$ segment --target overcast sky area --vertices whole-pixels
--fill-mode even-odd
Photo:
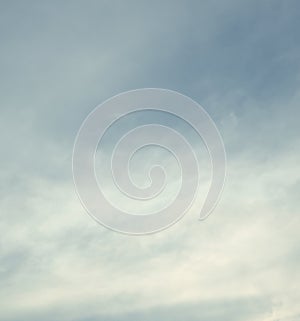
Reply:
[[[300,233],[300,108],[300,42],[300,2],[296,0],[150,1],[0,1],[0,109],[1,154],[0,161],[0,321],[187,321],[300,321]],[[86,214],[75,192],[71,164],[74,139],[83,120],[99,103],[121,92],[142,87],[159,87],[175,90],[190,97],[205,107],[219,128],[227,150],[227,179],[221,200],[212,215],[202,223],[197,220],[199,212],[195,207],[179,222],[163,232],[145,236],[129,236],[110,231],[98,224]]]

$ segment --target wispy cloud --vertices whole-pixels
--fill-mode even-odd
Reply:
[[[295,1],[226,1],[147,3],[134,1],[126,5],[120,2],[63,2],[40,3],[30,2],[1,3],[1,97],[1,152],[0,281],[0,319],[5,321],[32,320],[88,321],[101,320],[224,320],[291,321],[299,318],[299,235],[299,194],[300,188],[299,163],[299,44],[297,39],[299,3]],[[83,119],[94,106],[117,92],[145,86],[170,88],[187,94],[205,106],[217,123],[224,138],[228,156],[228,175],[223,197],[215,212],[203,223],[198,222],[198,206],[194,206],[182,221],[164,232],[150,236],[130,237],[108,231],[85,215],[74,191],[71,170],[71,155],[76,132]]]

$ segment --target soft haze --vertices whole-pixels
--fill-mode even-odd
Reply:
[[[300,295],[299,280],[300,177],[299,126],[300,72],[299,53],[300,5],[298,1],[231,0],[224,1],[0,1],[0,76],[1,184],[0,225],[0,319],[6,321],[136,321],[141,320],[190,321],[295,321],[300,319]],[[124,91],[144,87],[161,87],[178,91],[189,96],[205,107],[217,124],[226,145],[228,166],[226,186],[220,203],[212,215],[204,222],[197,222],[198,213],[195,209],[170,229],[152,236],[132,237],[112,232],[99,225],[86,215],[75,193],[72,179],[71,162],[73,143],[80,124],[91,110],[105,99]]]

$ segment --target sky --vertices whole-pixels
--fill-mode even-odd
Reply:
[[[0,110],[1,153],[0,162],[0,319],[4,321],[95,321],[180,320],[223,321],[300,321],[300,257],[299,253],[300,203],[300,131],[299,127],[300,71],[299,54],[300,4],[297,0],[157,1],[2,1],[0,5]],[[221,200],[215,210],[206,221],[198,222],[198,204],[179,222],[163,232],[142,236],[130,236],[110,231],[97,223],[86,214],[76,194],[72,177],[72,149],[77,132],[84,118],[101,102],[121,92],[144,87],[166,88],[185,94],[204,106],[217,125],[223,138],[227,154],[227,178]],[[203,191],[207,183],[206,157],[200,142],[198,148],[203,158]],[[98,152],[107,153],[113,140],[107,139],[107,147]],[[141,157],[136,164],[144,163]]]

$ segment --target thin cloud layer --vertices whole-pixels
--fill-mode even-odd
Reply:
[[[299,318],[299,226],[300,157],[299,148],[299,42],[297,37],[299,4],[295,1],[224,1],[146,3],[133,1],[129,4],[91,1],[38,3],[28,2],[1,3],[1,78],[1,133],[0,278],[0,319],[7,321],[32,320],[88,321],[101,320],[199,320],[292,321]],[[188,95],[206,108],[219,127],[227,149],[228,165],[227,181],[221,202],[207,221],[198,222],[199,204],[195,205],[182,221],[164,232],[150,236],[130,237],[111,232],[94,222],[84,211],[74,191],[71,169],[71,156],[75,135],[83,119],[98,104],[118,92],[141,87],[160,87],[173,89]],[[205,170],[202,193],[209,178]]]

